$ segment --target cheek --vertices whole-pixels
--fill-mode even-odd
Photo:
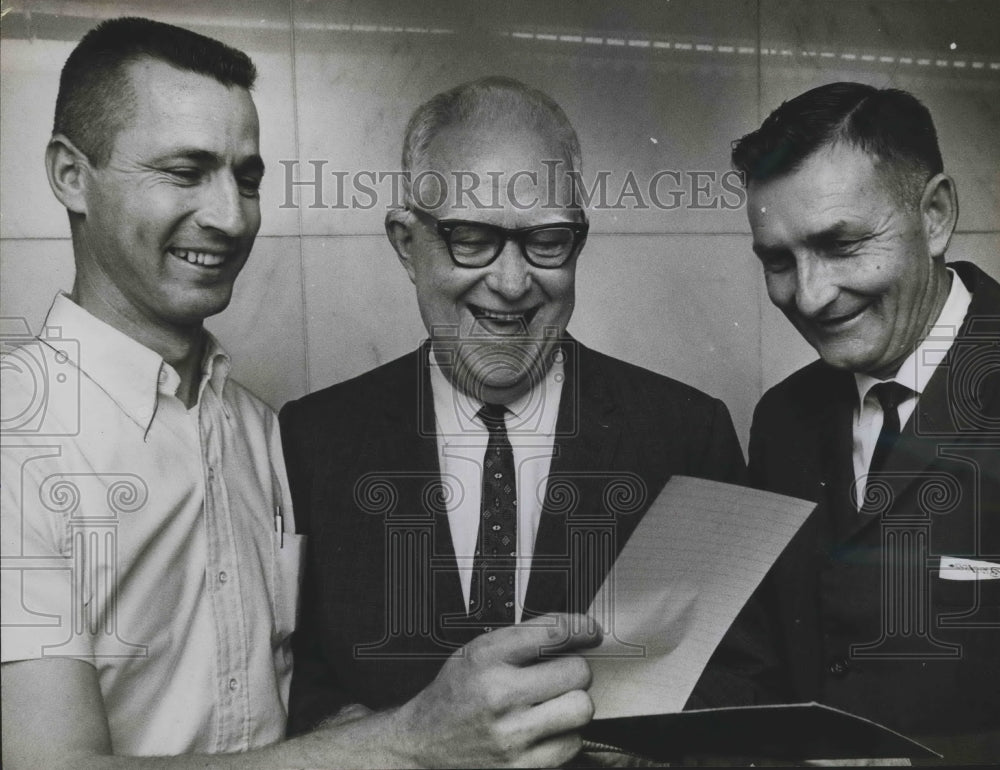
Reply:
[[[259,199],[247,199],[243,205],[244,217],[246,224],[246,235],[251,238],[255,237],[261,225],[261,216]]]
[[[185,202],[174,195],[147,195],[123,198],[115,209],[119,214],[118,231],[146,246],[161,248],[187,217]]]
[[[874,260],[866,270],[857,272],[850,276],[842,283],[856,293],[877,299],[878,303],[884,306],[888,304],[894,304],[899,301],[900,293],[908,293],[918,277],[912,274],[908,275],[905,267],[889,259]]]
[[[451,270],[419,271],[416,276],[416,287],[419,303],[426,313],[440,320],[452,320],[458,315],[463,297],[472,284],[468,277]]]
[[[779,274],[765,273],[765,285],[769,298],[773,304],[780,307],[784,307],[790,304],[794,298],[795,288],[795,284],[794,280],[790,274]]]
[[[544,295],[553,302],[567,304],[572,307],[575,297],[575,273],[571,271],[564,271],[558,270],[551,273],[535,273],[535,280]]]

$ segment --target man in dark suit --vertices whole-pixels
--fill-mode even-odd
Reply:
[[[742,455],[725,405],[685,385],[588,349],[565,333],[573,309],[576,261],[587,237],[587,217],[576,201],[570,172],[580,170],[579,140],[562,111],[547,95],[510,79],[488,78],[440,94],[418,108],[407,129],[402,162],[410,177],[404,208],[387,214],[386,232],[413,284],[430,340],[419,350],[358,377],[286,405],[280,416],[296,514],[311,536],[292,691],[292,730],[305,729],[350,703],[381,709],[403,701],[431,680],[452,651],[486,631],[555,610],[585,613],[616,555],[670,476],[676,473],[734,481],[745,474]],[[707,697],[746,699],[737,680],[723,677],[703,689]]]
[[[781,105],[759,128],[734,145],[733,162],[746,175],[753,248],[762,263],[769,296],[821,357],[766,393],[756,410],[750,441],[750,474],[755,485],[820,503],[760,589],[779,624],[790,700],[820,700],[921,738],[952,762],[1000,759],[1000,566],[1000,285],[972,263],[944,263],[958,211],[954,181],[945,174],[933,124],[927,109],[906,92],[838,82],[812,90]]]

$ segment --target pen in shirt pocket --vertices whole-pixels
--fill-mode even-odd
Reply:
[[[274,521],[275,535],[278,541],[279,548],[283,548],[284,536],[284,521],[281,503],[281,485],[272,464],[271,470],[272,492],[274,504]]]
[[[274,519],[275,533],[279,543],[279,548],[283,548],[284,524],[283,517],[280,504],[276,504],[275,507]]]

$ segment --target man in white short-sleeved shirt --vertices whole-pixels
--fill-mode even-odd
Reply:
[[[208,334],[195,405],[190,408],[177,396],[181,377],[161,356],[87,312],[63,293],[58,295],[46,320],[46,334],[28,349],[15,352],[11,363],[27,362],[26,355],[40,356],[49,370],[66,376],[73,388],[52,388],[39,433],[26,433],[3,452],[3,661],[72,657],[92,665],[99,682],[114,747],[119,753],[139,755],[239,751],[283,738],[282,720],[291,672],[289,637],[294,628],[300,537],[274,527],[291,514],[276,422],[271,410],[229,377],[230,359]],[[18,404],[30,404],[35,381],[26,367],[8,367],[3,396]]]

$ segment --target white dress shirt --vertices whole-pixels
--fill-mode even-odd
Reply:
[[[947,272],[951,275],[951,290],[939,316],[929,333],[903,363],[896,375],[888,380],[898,382],[911,390],[913,395],[900,403],[897,410],[901,427],[905,425],[914,412],[920,395],[951,347],[966,316],[972,295],[950,267]],[[854,373],[858,397],[854,410],[853,433],[853,463],[855,483],[855,503],[860,509],[867,483],[867,475],[884,420],[882,407],[871,388],[883,381],[866,374]]]
[[[229,377],[230,359],[209,334],[196,405],[189,410],[176,395],[181,378],[161,357],[59,295],[52,306],[42,335],[4,358],[3,396],[18,404],[36,404],[18,424],[5,419],[2,458],[2,657],[4,662],[58,656],[78,658],[96,668],[116,755],[164,755],[245,751],[283,739],[292,663],[289,641],[295,622],[302,538],[295,534],[277,423],[273,411]]]
[[[445,486],[448,517],[465,604],[468,609],[472,574],[481,513],[482,466],[489,436],[487,429],[476,416],[483,403],[454,388],[431,354],[431,378],[442,480]],[[535,541],[542,510],[554,447],[556,424],[564,377],[563,356],[556,354],[552,365],[543,380],[527,394],[507,406],[506,427],[513,452],[517,490],[517,569],[515,575],[515,620],[519,622],[522,614]]]

